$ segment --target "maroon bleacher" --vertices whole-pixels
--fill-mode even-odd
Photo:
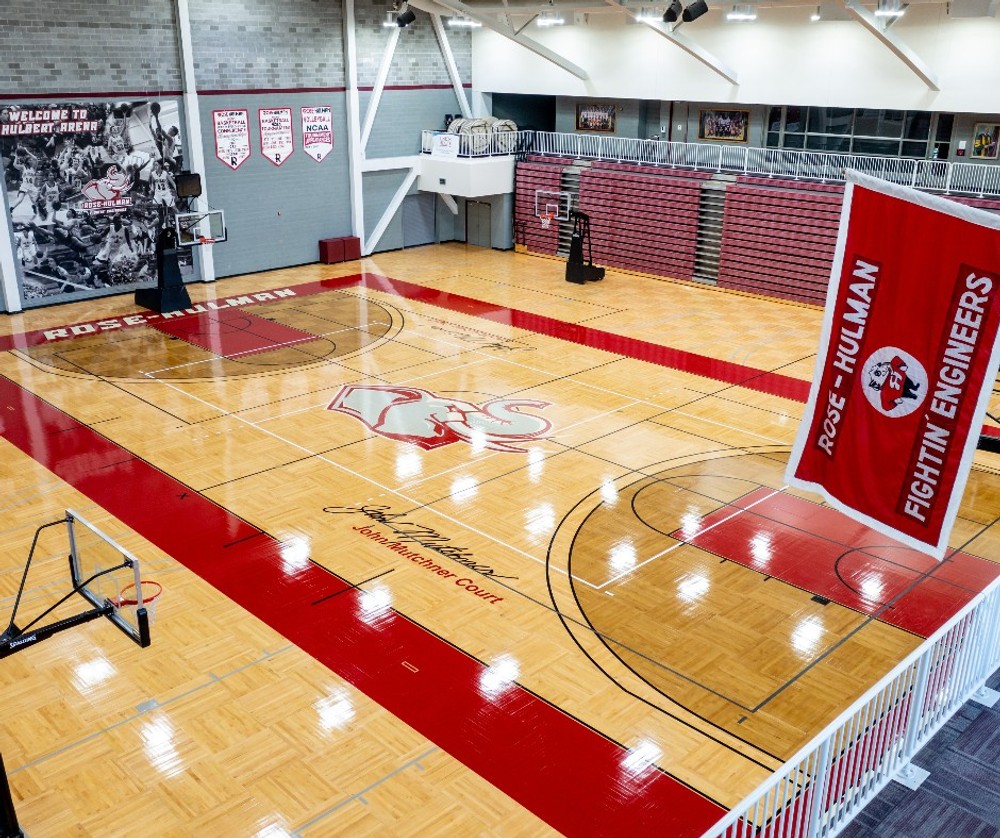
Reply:
[[[825,303],[839,225],[844,189],[844,184],[742,175],[726,187],[718,275],[719,287],[820,305]],[[590,216],[593,261],[597,264],[683,279],[693,278],[699,231],[699,205],[702,182],[714,173],[659,166],[595,160],[581,171],[578,208]],[[559,191],[563,169],[574,162],[566,158],[536,156],[518,165],[515,222],[522,222],[523,242],[530,251],[553,255],[558,249],[558,223],[554,221],[548,230],[542,230],[535,214],[535,189]],[[959,203],[1000,213],[1000,199],[947,196]]]
[[[535,158],[517,162],[515,170],[514,234],[515,243],[524,245],[529,251],[549,255],[556,255],[559,242],[559,220],[553,219],[545,229],[536,213],[535,201],[537,189],[558,193],[562,188],[561,181],[563,169],[572,161],[554,158]]]
[[[718,286],[809,303],[821,304],[825,301],[839,224],[843,186],[753,177],[741,177],[727,188],[718,279]]]
[[[579,209],[590,216],[593,261],[598,264],[689,280],[693,276],[698,233],[698,216],[701,181],[711,174],[676,170],[637,165],[600,162],[581,172]]]

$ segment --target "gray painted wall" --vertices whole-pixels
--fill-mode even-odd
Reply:
[[[366,152],[369,158],[387,157],[419,154],[422,130],[444,130],[444,114],[455,114],[461,110],[453,87],[407,90],[385,90],[382,96]],[[364,92],[360,95],[362,122],[372,94]]]
[[[204,136],[207,193],[213,207],[224,210],[229,238],[226,243],[214,247],[215,268],[219,277],[318,261],[318,239],[351,235],[349,173],[345,133],[346,109],[344,92],[290,93],[275,94],[232,94],[203,96],[199,100]],[[216,158],[211,126],[213,109],[247,108],[250,125],[251,155],[236,171]],[[295,152],[279,167],[260,154],[258,109],[262,107],[291,107]],[[334,150],[319,164],[302,150],[300,106],[330,105],[333,112]]]
[[[370,236],[379,222],[385,209],[405,179],[406,173],[402,170],[367,172],[363,177],[364,190],[366,198],[364,213],[366,236]],[[398,249],[403,247],[402,212],[397,210],[386,230],[374,247],[374,252]]]

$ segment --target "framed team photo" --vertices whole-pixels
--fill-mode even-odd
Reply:
[[[576,130],[583,131],[614,133],[616,129],[616,105],[609,104],[577,103],[576,110]]]
[[[745,110],[699,110],[698,140],[730,142],[735,143],[746,143],[748,139],[748,128],[750,112]]]
[[[997,159],[1000,148],[1000,124],[977,124],[974,131],[971,154],[971,158],[986,159]]]

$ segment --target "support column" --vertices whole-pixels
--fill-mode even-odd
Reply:
[[[4,186],[0,200],[0,210],[3,214],[3,220],[0,224],[0,295],[4,303],[4,310],[8,312],[20,312],[22,308],[16,270],[16,254],[13,231],[8,204],[6,188]],[[0,178],[4,174],[0,170]]]
[[[355,13],[354,0],[343,0],[343,16],[345,55],[345,66],[347,86],[346,97],[348,157],[350,189],[352,234],[364,244],[365,240],[364,207],[362,169],[364,154],[361,136],[360,106],[357,79],[357,48],[355,32]],[[362,255],[369,256],[370,250],[363,250]]]
[[[207,181],[200,114],[195,75],[188,0],[175,0],[178,23],[178,36],[180,51],[183,94],[187,147],[187,160],[190,171],[202,174],[202,195],[198,200],[204,201],[207,206],[211,206],[208,200]],[[209,282],[216,280],[214,263],[213,245],[209,244],[198,247],[202,281]]]

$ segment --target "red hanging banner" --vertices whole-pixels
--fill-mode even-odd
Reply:
[[[943,559],[971,464],[1000,358],[1000,216],[849,171],[816,368],[810,395],[785,477],[789,485],[821,493],[831,506],[913,548]]]

